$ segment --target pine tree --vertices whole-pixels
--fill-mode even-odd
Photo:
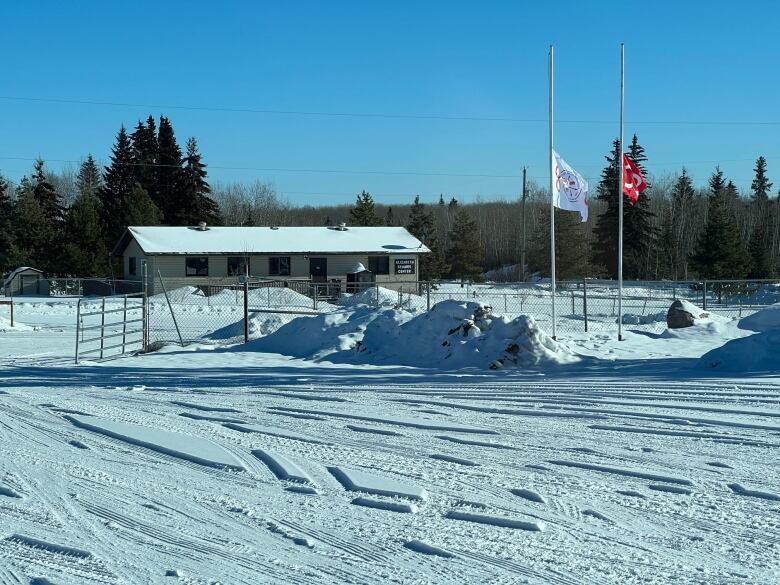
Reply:
[[[126,228],[130,224],[122,214],[134,183],[133,156],[131,142],[123,125],[118,132],[115,146],[113,147],[110,166],[105,168],[104,183],[98,194],[100,200],[101,220],[107,249],[112,249]]]
[[[773,277],[773,273],[770,255],[770,244],[767,231],[759,223],[756,227],[751,235],[748,246],[748,253],[750,257],[750,270],[748,273],[748,278],[764,279]]]
[[[420,259],[419,280],[424,281],[439,280],[448,269],[443,251],[436,236],[435,214],[425,208],[418,195],[410,209],[410,213],[406,229],[432,251],[427,254],[423,254]]]
[[[161,224],[162,218],[162,213],[146,191],[136,182],[132,188],[129,195],[124,204],[123,213],[128,225],[148,226]]]
[[[756,162],[756,167],[754,168],[755,176],[751,184],[752,196],[754,200],[759,201],[768,202],[770,194],[773,184],[768,179],[766,175],[767,166],[766,159],[760,155]]]
[[[88,192],[96,196],[98,195],[103,184],[101,175],[98,166],[90,153],[87,158],[81,165],[76,180],[77,190],[81,196]]]
[[[484,254],[477,225],[465,209],[461,208],[457,212],[450,235],[450,247],[448,251],[448,260],[451,266],[451,275],[462,281],[479,281],[483,270]]]
[[[393,226],[394,224],[393,210],[392,207],[388,207],[385,217],[385,225],[388,226]]]
[[[147,119],[146,123],[139,121],[134,131],[130,136],[133,154],[133,169],[134,181],[139,183],[159,205],[160,194],[157,188],[157,170],[156,166],[159,154],[158,142],[155,119],[150,115]]]
[[[171,217],[167,218],[170,225],[195,225],[204,220],[207,224],[215,225],[220,223],[219,208],[216,202],[208,195],[212,192],[210,186],[206,179],[206,166],[201,159],[201,155],[198,151],[196,139],[192,136],[187,143],[187,152],[184,161],[184,166],[179,175],[178,183],[174,192],[176,198]]]
[[[61,197],[57,192],[51,182],[46,175],[44,161],[38,157],[34,164],[34,171],[33,179],[34,183],[33,190],[34,195],[45,217],[51,224],[52,229],[57,229],[61,224],[64,218],[64,209],[61,203]]]
[[[180,183],[182,156],[181,150],[177,143],[173,128],[168,118],[161,116],[159,125],[158,138],[158,153],[155,170],[156,177],[155,182],[156,194],[153,194],[155,203],[162,213],[164,224],[174,224],[175,220],[183,210],[179,209],[177,204],[180,199],[176,191]]]
[[[749,271],[749,259],[743,246],[737,225],[729,199],[730,195],[721,170],[717,167],[710,179],[709,184],[710,191],[708,215],[704,230],[699,238],[695,252],[690,260],[693,268],[702,278],[717,279],[744,278]]]
[[[355,205],[350,210],[350,220],[352,225],[357,226],[379,226],[383,223],[381,219],[376,213],[374,200],[370,193],[364,190],[357,198]]]
[[[555,216],[556,280],[571,280],[589,275],[590,271],[588,253],[585,236],[585,225],[581,221],[579,213],[556,209]],[[549,207],[545,206],[541,212],[541,216],[535,230],[533,242],[532,269],[545,276],[550,276],[551,272],[550,245],[550,214]]]
[[[35,196],[33,186],[28,178],[24,177],[17,188],[16,193],[16,203],[14,207],[12,221],[13,232],[18,252],[19,263],[28,266],[32,266],[48,272],[50,268],[56,268],[51,261],[50,250],[46,249],[48,244],[53,238],[50,225]]]
[[[619,212],[618,185],[620,141],[616,139],[613,143],[612,154],[605,157],[608,163],[602,172],[601,180],[597,188],[597,199],[607,202],[607,209],[598,217],[594,231],[596,238],[594,249],[593,260],[596,265],[603,267],[611,278],[618,278],[618,244]],[[639,196],[636,203],[632,204],[624,194],[623,207],[623,274],[626,279],[639,279],[648,277],[648,261],[656,239],[656,232],[653,222],[654,215],[649,208],[648,186]],[[643,164],[647,159],[643,149],[634,135],[628,154],[644,174],[648,173]]]
[[[65,269],[69,275],[83,277],[107,275],[109,271],[110,264],[100,221],[100,202],[92,187],[87,186],[80,193],[68,212],[65,225],[65,243],[63,251]]]
[[[8,181],[0,174],[0,276],[11,269],[15,268],[18,261],[18,255],[14,233],[13,224],[14,204],[9,194],[10,187]]]
[[[440,194],[440,199],[439,197],[438,205],[443,206],[445,205],[445,201],[443,195],[444,194]]]
[[[691,177],[687,173],[684,167],[674,186],[672,192],[671,207],[668,218],[664,225],[660,245],[663,251],[666,276],[673,279],[687,278],[687,261],[691,252],[692,238],[690,232],[690,219],[696,195]]]
[[[748,249],[751,260],[751,269],[749,274],[750,278],[770,278],[773,274],[771,249],[772,245],[771,239],[770,194],[773,184],[769,182],[766,172],[767,165],[765,157],[761,156],[757,160],[754,170],[755,176],[751,184],[751,205],[755,222],[751,235]]]

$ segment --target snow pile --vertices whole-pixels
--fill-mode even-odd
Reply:
[[[524,368],[575,362],[578,358],[543,332],[532,317],[524,315],[512,319],[493,314],[490,306],[474,302],[450,301],[439,302],[431,311],[400,323],[393,311],[385,311],[367,327],[357,352],[361,361],[427,367],[435,366],[453,369],[467,367],[490,368],[494,369],[511,366]]]
[[[760,373],[780,373],[780,326],[750,336],[731,340],[720,347],[712,350],[703,355],[698,362],[699,367],[727,372]]]
[[[415,316],[407,311],[396,309],[375,310],[369,307],[358,307],[354,310],[296,319],[266,337],[253,342],[252,349],[317,360],[325,358],[332,362],[435,367],[444,369],[521,367],[526,368],[576,362],[578,357],[545,334],[531,316],[520,316],[513,319],[493,314],[490,307],[481,303],[450,301],[439,302],[431,311]]]
[[[623,325],[643,325],[652,324],[660,322],[666,323],[666,312],[659,312],[657,313],[642,315],[629,313],[623,314]]]
[[[250,313],[248,328],[249,339],[256,339],[273,333],[297,317],[297,315],[274,313]],[[244,324],[243,319],[219,329],[205,336],[204,339],[216,342],[223,342],[233,340],[243,340],[244,330]]]
[[[167,296],[171,303],[189,303],[201,301],[205,296],[201,290],[193,286],[185,286],[168,291]],[[166,303],[166,298],[165,293],[162,292],[149,297],[150,302],[155,303]]]
[[[18,320],[14,319],[14,326],[12,327],[9,319],[3,318],[5,317],[0,317],[0,332],[23,331],[31,331],[35,330],[34,328],[19,322]]]
[[[764,308],[749,316],[745,317],[740,320],[738,325],[740,329],[744,329],[759,332],[764,332],[770,329],[780,327],[780,302]]]
[[[249,290],[249,301],[250,307],[264,307],[268,306],[277,307],[302,307],[313,308],[313,299],[289,288],[273,287],[262,287]]]
[[[375,307],[379,306],[384,307],[394,307],[398,305],[399,295],[397,291],[381,287],[373,287],[373,286],[354,294],[344,294],[339,300],[339,305],[345,307],[355,307],[366,306]]]

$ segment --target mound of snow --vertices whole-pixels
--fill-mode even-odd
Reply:
[[[204,293],[196,287],[192,286],[185,286],[168,291],[168,298],[171,303],[187,303],[200,301],[205,297]],[[155,303],[166,303],[166,297],[164,293],[159,293],[149,297],[150,302]]]
[[[780,373],[780,328],[773,328],[760,333],[737,339],[730,340],[722,346],[708,352],[701,357],[698,363],[699,367],[728,372],[757,373]]]
[[[627,313],[623,315],[623,324],[628,325],[640,325],[653,324],[659,322],[666,322],[666,312],[658,312],[658,313],[643,315]]]
[[[248,328],[249,339],[255,339],[260,338],[269,334],[273,333],[297,317],[296,315],[273,313],[250,313]],[[244,331],[244,324],[243,319],[212,332],[204,337],[206,340],[219,342],[234,339],[243,339]]]
[[[512,319],[492,314],[490,307],[480,303],[448,300],[438,303],[431,311],[416,316],[404,310],[392,309],[378,310],[363,306],[352,310],[293,320],[266,337],[253,342],[252,349],[317,360],[325,358],[332,362],[363,363],[458,369],[469,367],[497,369],[510,366],[527,368],[575,362],[578,357],[545,334],[530,315]]]
[[[310,297],[288,288],[274,287],[263,287],[249,290],[249,301],[250,307],[304,307],[311,309],[313,308],[313,301]]]
[[[759,332],[764,332],[770,329],[780,327],[780,302],[764,308],[749,316],[742,318],[738,324],[739,328]]]
[[[375,307],[379,306],[384,307],[395,307],[399,301],[399,295],[397,291],[381,287],[372,287],[353,294],[343,294],[339,300],[338,305],[345,307],[355,307],[366,306]]]
[[[36,330],[34,328],[19,322],[17,319],[14,319],[14,326],[12,327],[9,319],[3,318],[5,317],[0,317],[0,332],[23,331],[31,331]]]

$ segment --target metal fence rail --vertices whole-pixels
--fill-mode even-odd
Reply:
[[[77,315],[75,363],[79,363],[81,357],[97,355],[97,359],[120,356],[130,351],[137,351],[145,348],[147,336],[147,306],[144,292],[104,297],[98,299],[82,298],[77,301]]]

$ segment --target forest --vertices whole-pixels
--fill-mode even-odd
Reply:
[[[333,225],[343,221],[350,225],[404,226],[432,250],[421,265],[422,279],[482,280],[489,271],[492,279],[519,280],[550,275],[550,221],[549,190],[531,181],[525,199],[462,202],[443,193],[435,204],[424,204],[417,198],[409,203],[388,205],[373,199],[370,185],[357,185],[354,205],[292,205],[268,181],[211,183],[196,138],[190,137],[180,148],[170,119],[149,117],[129,131],[122,126],[116,134],[109,162],[103,167],[88,153],[77,169],[51,170],[41,158],[35,161],[29,174],[15,184],[0,174],[0,274],[21,266],[35,266],[50,276],[108,277],[119,273],[111,252],[127,225],[195,225],[202,220],[211,225]],[[774,278],[780,270],[780,198],[768,176],[767,159],[757,155],[750,189],[743,193],[717,166],[699,187],[684,167],[675,175],[657,176],[636,134],[625,149],[650,182],[634,206],[624,199],[624,278],[642,280]],[[563,280],[587,277],[617,277],[619,140],[605,146],[604,168],[597,186],[591,188],[589,220],[581,224],[577,212],[555,211],[556,277]]]

